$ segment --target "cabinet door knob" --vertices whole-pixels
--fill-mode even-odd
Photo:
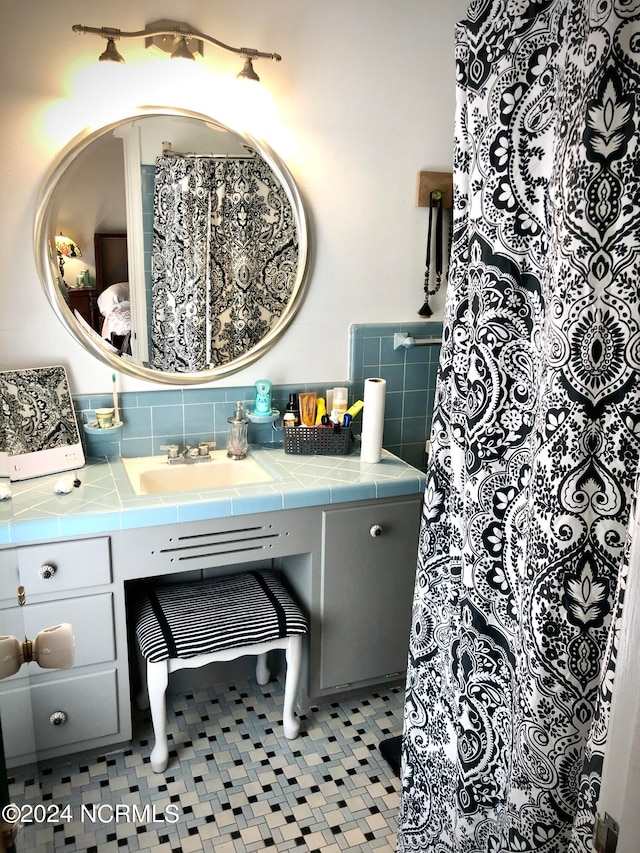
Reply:
[[[55,574],[56,570],[56,566],[44,564],[39,568],[38,573],[39,578],[43,580],[47,580],[51,578]]]
[[[372,525],[369,532],[371,536],[375,538],[376,537],[380,536],[382,534],[383,530],[382,526],[378,524],[373,524],[375,525]]]
[[[65,712],[61,711],[57,711],[52,713],[49,719],[50,724],[56,727],[63,725],[67,722],[67,716]]]

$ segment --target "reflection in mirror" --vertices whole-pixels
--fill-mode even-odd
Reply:
[[[46,292],[59,318],[85,347],[113,367],[141,378],[178,383],[203,382],[242,369],[267,351],[290,323],[301,302],[306,285],[308,244],[306,216],[297,188],[285,165],[269,147],[199,114],[158,108],[147,110],[75,139],[58,158],[42,188],[36,221],[36,255]],[[60,231],[77,234],[84,248],[80,267],[61,280],[52,261],[52,237]]]

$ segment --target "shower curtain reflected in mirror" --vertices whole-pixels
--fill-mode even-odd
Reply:
[[[617,652],[616,642],[627,570],[627,535],[640,454],[640,119],[639,3],[540,0],[508,4],[497,0],[471,2],[466,23],[458,28],[454,240],[419,548],[406,694],[398,849],[404,853],[585,853],[591,849]]]
[[[218,158],[172,155],[157,158],[155,172],[152,272],[151,366],[162,371],[191,372],[223,365],[250,350],[266,336],[286,308],[296,278],[298,247],[292,209],[284,190],[261,157]]]

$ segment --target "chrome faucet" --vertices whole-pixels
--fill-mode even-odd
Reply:
[[[210,451],[216,448],[216,441],[206,442],[199,442],[198,445],[187,445],[181,454],[179,451],[179,446],[174,444],[160,446],[160,450],[167,450],[167,462],[169,465],[184,464],[193,464],[212,461]]]

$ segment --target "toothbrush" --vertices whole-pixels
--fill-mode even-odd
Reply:
[[[113,397],[114,417],[114,424],[120,422],[119,410],[118,403],[118,396],[116,386],[116,378],[115,373],[112,376]]]

